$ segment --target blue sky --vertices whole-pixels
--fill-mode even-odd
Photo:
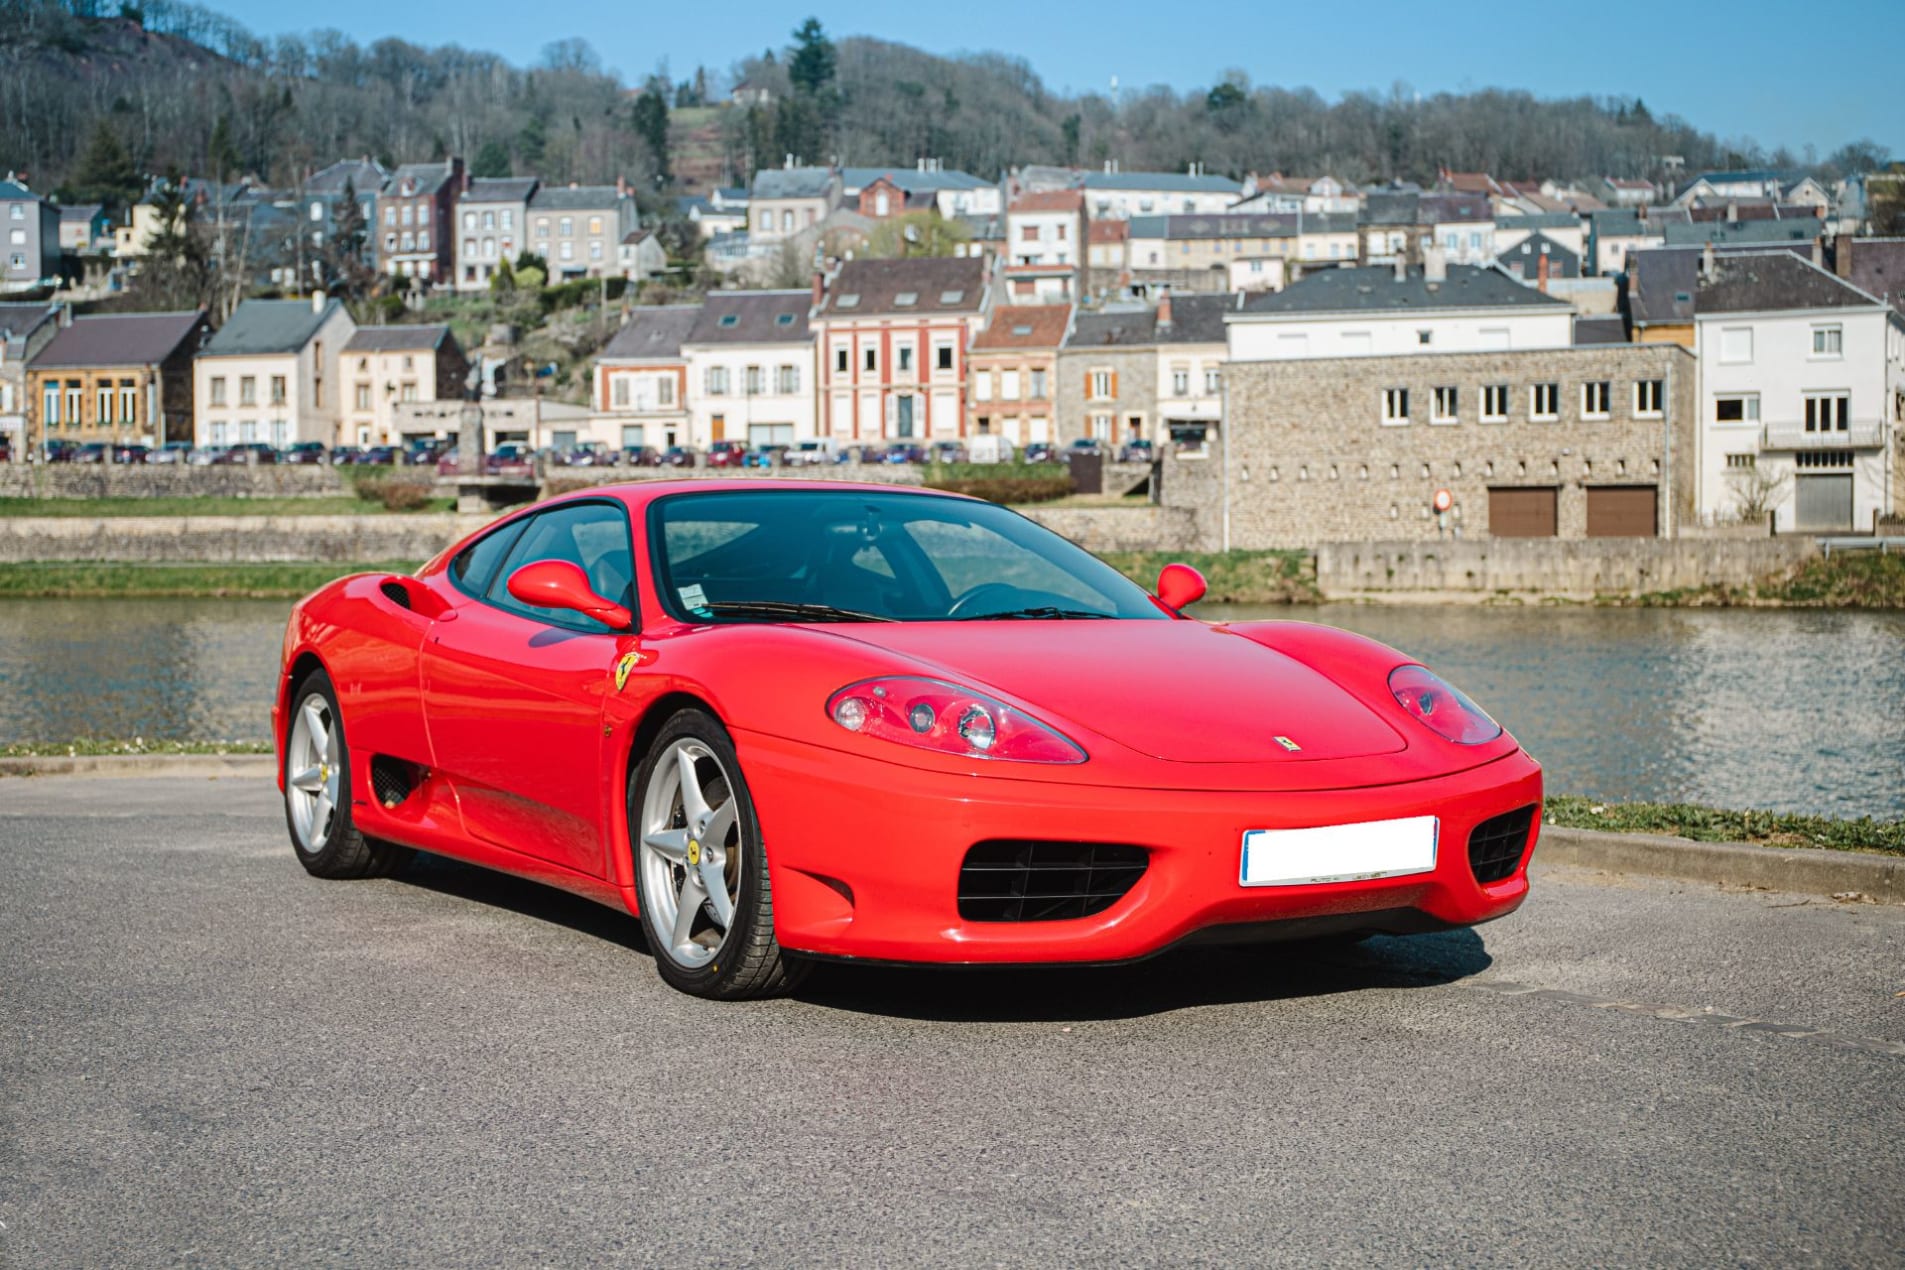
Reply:
[[[1905,40],[1905,4],[1898,0],[1840,0],[1814,9],[1766,0],[1731,0],[1726,4],[1615,0],[1586,5],[1422,4],[1383,0],[1216,3],[1211,0],[962,0],[954,4],[909,5],[853,0],[789,4],[748,1],[667,4],[574,0],[545,9],[511,0],[425,0],[395,7],[377,0],[331,0],[321,7],[285,6],[278,0],[211,0],[261,35],[334,25],[364,44],[389,34],[424,44],[459,43],[527,64],[548,41],[579,35],[625,77],[639,78],[665,57],[678,79],[700,64],[723,70],[741,56],[786,43],[790,29],[810,11],[836,36],[864,33],[942,53],[992,49],[1026,58],[1052,89],[1073,90],[1166,83],[1180,89],[1210,85],[1229,68],[1243,69],[1256,82],[1311,87],[1331,99],[1356,88],[1386,91],[1398,80],[1423,93],[1495,86],[1527,89],[1543,96],[1639,95],[1656,115],[1672,112],[1723,138],[1751,137],[1767,147],[1816,145],[1822,157],[1848,140],[1867,136],[1905,157],[1905,106],[1898,97],[1899,51]]]

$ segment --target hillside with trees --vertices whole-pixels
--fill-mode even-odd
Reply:
[[[476,175],[534,174],[555,182],[628,179],[650,199],[665,189],[672,165],[687,161],[704,180],[721,165],[733,182],[785,158],[856,165],[907,164],[926,156],[991,179],[1013,164],[1121,165],[1127,170],[1181,170],[1195,162],[1214,172],[1333,173],[1354,181],[1432,180],[1438,168],[1490,171],[1501,177],[1659,176],[1661,156],[1679,155],[1688,169],[1740,166],[1806,167],[1827,176],[1879,166],[1886,156],[1869,142],[1848,146],[1828,158],[1764,151],[1748,140],[1722,141],[1675,116],[1657,116],[1639,99],[1543,99],[1512,89],[1418,96],[1404,85],[1327,100],[1310,89],[1254,84],[1237,71],[1211,87],[1183,93],[1165,87],[1069,97],[1049,91],[1025,60],[991,52],[948,58],[868,37],[833,39],[811,18],[784,45],[739,62],[724,78],[702,67],[678,82],[658,72],[632,88],[607,70],[583,40],[557,41],[526,69],[491,53],[383,39],[363,46],[336,30],[262,40],[229,18],[179,0],[107,5],[98,0],[0,0],[0,163],[32,174],[36,187],[111,200],[139,189],[146,174],[245,172],[281,188],[341,156],[369,156],[389,164],[463,154]],[[769,90],[767,107],[716,109],[722,79]],[[686,130],[669,122],[693,117],[695,144],[719,155],[670,154]]]

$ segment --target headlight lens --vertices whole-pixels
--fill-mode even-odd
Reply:
[[[1502,735],[1503,729],[1461,691],[1420,665],[1403,665],[1389,675],[1389,688],[1404,711],[1445,739],[1464,745],[1484,744]]]
[[[827,700],[827,713],[834,722],[848,731],[959,757],[1042,763],[1076,764],[1087,760],[1082,748],[1046,724],[990,696],[956,684],[924,677],[892,676],[861,681],[839,689]]]

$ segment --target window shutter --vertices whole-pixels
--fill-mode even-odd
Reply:
[[[1114,370],[1110,373],[1110,395],[1113,400],[1117,399],[1118,395],[1118,372]]]

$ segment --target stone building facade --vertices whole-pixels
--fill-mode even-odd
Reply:
[[[1496,537],[1675,536],[1693,513],[1696,374],[1692,355],[1672,345],[1604,345],[1559,349],[1229,364],[1226,373],[1225,425],[1206,462],[1172,461],[1161,486],[1164,504],[1193,510],[1199,548],[1285,548],[1354,540],[1426,541]]]

